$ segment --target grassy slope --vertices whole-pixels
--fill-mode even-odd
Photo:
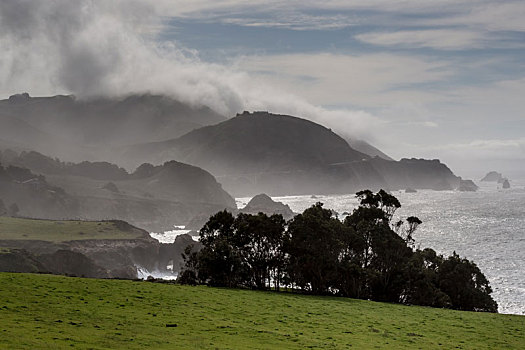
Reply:
[[[74,221],[44,220],[4,217],[0,217],[0,240],[42,240],[55,242],[76,240],[99,239],[134,239],[142,236],[142,231],[131,227],[119,227],[115,222],[109,221]]]
[[[156,284],[145,282],[83,279],[46,275],[16,274],[0,273],[0,348],[89,348],[216,349],[258,349],[349,348],[438,348],[485,349],[522,348],[525,343],[525,317],[519,316],[466,312],[396,305],[339,298],[305,296],[279,293]],[[166,324],[177,324],[177,327],[166,327]]]

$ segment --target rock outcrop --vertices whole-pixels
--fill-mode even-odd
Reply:
[[[500,183],[502,182],[504,178],[503,178],[502,174],[495,171],[492,171],[488,173],[481,179],[481,181],[486,182],[496,182]]]
[[[162,244],[151,238],[128,240],[83,240],[60,242],[54,242],[27,240],[20,240],[0,241],[0,272],[16,272],[49,273],[82,277],[99,278],[112,278],[135,279],[138,275],[137,267],[150,271],[155,271],[168,274],[177,273],[184,263],[182,254],[188,245],[194,245],[195,249],[199,249],[200,243],[194,242],[189,235],[178,236],[173,244]],[[167,269],[168,264],[173,265],[173,271]],[[9,245],[10,248],[1,248]]]
[[[32,254],[25,249],[7,248],[0,248],[0,272],[12,272],[35,273],[42,273],[49,272],[48,268]]]
[[[474,192],[478,190],[480,188],[471,180],[465,180],[461,179],[460,182],[459,186],[457,189],[458,191],[467,192]]]
[[[289,220],[295,215],[288,205],[272,200],[272,198],[265,194],[260,194],[253,197],[244,208],[240,209],[239,212],[249,214],[257,214],[261,212],[268,215],[278,214],[282,215],[285,220]]]

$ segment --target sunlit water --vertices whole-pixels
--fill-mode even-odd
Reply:
[[[150,277],[157,279],[172,280],[176,280],[178,276],[177,272],[172,273],[161,271],[150,271],[140,266],[136,266],[137,270],[137,278],[145,280],[149,278]]]
[[[175,240],[177,236],[190,233],[192,231],[184,229],[184,226],[174,226],[174,229],[172,230],[167,231],[158,233],[152,232],[150,234],[151,237],[156,239],[161,243],[173,243]],[[193,240],[198,240],[198,236],[194,236],[192,235]]]
[[[453,251],[477,264],[489,280],[494,291],[493,296],[498,303],[500,313],[525,314],[525,181],[512,181],[510,189],[502,190],[494,183],[478,183],[480,190],[475,192],[439,191],[421,190],[416,193],[393,192],[403,205],[396,214],[400,217],[417,216],[423,221],[414,236],[416,242],[421,248],[429,247],[444,255],[451,255]],[[359,204],[353,195],[317,196],[297,196],[273,197],[273,199],[289,205],[294,212],[301,212],[316,202],[323,202],[325,207],[337,211],[342,218],[344,212],[350,212]],[[250,198],[238,198],[237,203],[239,207],[248,202]]]
[[[429,247],[444,255],[451,255],[453,251],[477,264],[489,280],[494,291],[493,296],[499,306],[499,312],[525,315],[525,180],[511,182],[512,189],[503,190],[494,183],[477,183],[481,189],[476,192],[442,191],[420,190],[416,193],[407,193],[400,191],[392,193],[400,200],[402,206],[396,213],[397,218],[405,218],[412,215],[419,217],[423,222],[414,236],[417,245],[422,248]],[[353,194],[348,195],[318,195],[273,197],[274,200],[288,204],[293,211],[298,213],[319,201],[323,203],[325,208],[332,209],[339,213],[340,218],[344,217],[345,212],[351,212],[359,203]],[[175,226],[174,230],[158,233],[151,233],[152,237],[163,243],[172,243],[178,235],[190,232]],[[144,278],[150,275],[159,278],[174,278],[173,274],[169,276],[140,269],[140,275]],[[237,207],[243,208],[251,198],[237,198]]]

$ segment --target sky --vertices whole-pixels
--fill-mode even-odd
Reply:
[[[204,104],[229,117],[244,110],[262,110],[290,114],[319,122],[344,136],[364,139],[396,159],[404,157],[440,158],[458,175],[477,178],[491,170],[507,172],[508,176],[525,176],[525,1],[448,0],[436,1],[395,0],[359,1],[344,0],[312,1],[230,0],[194,1],[80,1],[52,0],[48,1],[8,0],[0,3],[0,98],[26,91],[33,95],[74,94],[79,98],[106,95],[120,96],[140,92],[164,93],[193,104]]]

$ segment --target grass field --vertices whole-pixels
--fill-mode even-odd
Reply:
[[[0,240],[42,240],[56,242],[76,240],[97,239],[132,239],[141,237],[142,231],[127,225],[120,225],[113,221],[77,221],[73,220],[69,221],[45,220],[5,217],[0,217]]]
[[[0,273],[0,348],[13,349],[59,349],[64,348],[123,349],[296,349],[313,348],[344,349],[348,348],[481,349],[523,349],[525,345],[525,317],[521,316],[466,312],[396,305],[341,298],[308,296],[280,293],[160,284],[136,281],[83,279],[44,275]]]

